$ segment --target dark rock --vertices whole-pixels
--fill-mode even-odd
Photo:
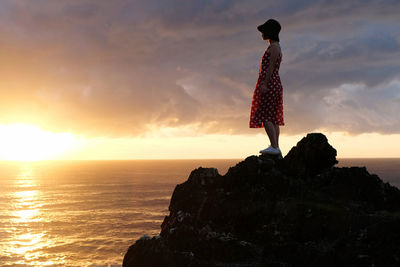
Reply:
[[[335,149],[328,143],[327,138],[323,134],[319,133],[311,133],[298,142],[296,146],[291,149],[282,162],[284,167],[287,172],[293,175],[301,176],[308,175],[314,175],[321,172],[322,170],[330,168],[337,163],[336,157],[337,153]]]
[[[144,237],[131,246],[124,257],[123,266],[329,266],[400,266],[400,191],[395,187],[383,182],[378,176],[369,174],[365,168],[335,168],[336,160],[336,150],[329,145],[323,134],[309,134],[294,147],[284,159],[269,155],[250,156],[230,169],[222,177],[215,168],[199,168],[192,171],[187,181],[176,186],[169,207],[170,213],[162,222],[160,235],[152,238]]]

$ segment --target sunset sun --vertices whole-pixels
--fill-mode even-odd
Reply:
[[[44,160],[51,159],[76,146],[77,144],[77,140],[73,134],[69,133],[54,133],[40,129],[38,126],[26,124],[12,124],[10,125],[0,125],[0,159],[5,160],[31,161],[34,160]]]

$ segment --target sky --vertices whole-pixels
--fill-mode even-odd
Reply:
[[[400,44],[400,2],[387,0],[371,1],[315,1],[215,0],[211,1],[93,0],[68,1],[36,0],[1,0],[0,5],[0,125],[19,123],[35,125],[46,131],[75,134],[78,142],[77,148],[58,156],[65,159],[197,158],[240,158],[255,154],[270,144],[263,128],[249,128],[250,105],[259,70],[261,57],[268,45],[256,28],[270,18],[278,20],[282,26],[280,40],[283,56],[280,70],[283,92],[285,126],[281,128],[281,146],[284,154],[309,132],[323,132],[341,157],[400,157]]]

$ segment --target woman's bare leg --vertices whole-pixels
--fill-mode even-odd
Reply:
[[[280,130],[279,125],[274,124],[275,132],[276,137],[275,138],[277,146],[278,148],[279,146],[279,138]]]
[[[265,131],[266,131],[270,141],[272,147],[274,148],[278,148],[278,147],[277,138],[276,140],[277,135],[275,131],[275,127],[274,124],[268,121],[267,120],[264,124]]]

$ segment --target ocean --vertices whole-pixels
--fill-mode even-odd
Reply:
[[[48,161],[24,162],[0,161],[0,266],[121,266],[123,256],[130,245],[144,234],[151,236],[159,234],[162,221],[168,213],[169,200],[176,184],[186,181],[191,171],[199,167],[216,167],[222,176],[233,166],[244,159],[192,159],[188,160],[139,160],[117,161]],[[400,159],[339,159],[338,167],[355,166],[366,166],[368,171],[379,175],[381,179],[400,188]]]

